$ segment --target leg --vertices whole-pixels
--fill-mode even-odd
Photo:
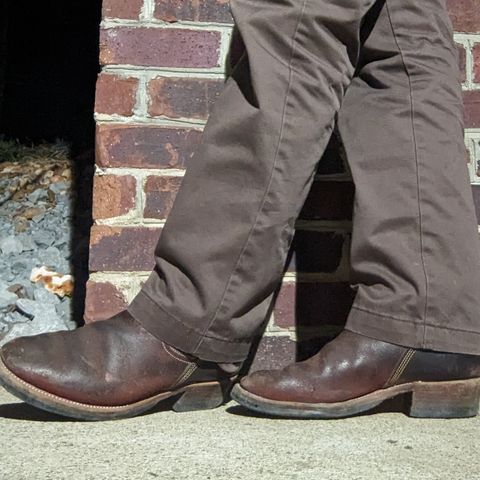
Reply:
[[[74,332],[60,332],[12,341],[1,350],[0,380],[6,387],[26,401],[55,412],[87,419],[116,418],[138,414],[164,398],[181,396],[177,409],[207,408],[221,404],[225,397],[225,389],[233,380],[239,366],[222,363],[242,361],[247,354],[255,331],[262,322],[273,292],[280,281],[296,218],[311,184],[316,165],[325,147],[346,89],[353,77],[358,59],[361,25],[374,0],[231,0],[232,11],[246,46],[246,52],[230,78],[207,123],[200,147],[188,166],[185,178],[156,250],[156,268],[128,311],[110,319],[83,327]]]
[[[404,393],[412,394],[411,416],[467,417],[477,414],[480,391],[480,329],[478,289],[480,278],[478,236],[466,166],[462,124],[462,102],[452,30],[442,0],[386,0],[385,6],[362,50],[358,73],[349,88],[339,114],[339,123],[356,186],[352,256],[353,280],[359,289],[344,332],[309,360],[291,366],[279,372],[259,372],[244,379],[233,393],[239,402],[261,412],[289,416],[326,418],[346,416],[370,409],[388,398]]]
[[[356,187],[356,193],[351,255],[352,279],[358,290],[346,327],[362,334],[405,346],[480,355],[480,246],[470,184],[468,176],[463,131],[462,95],[458,69],[457,52],[450,23],[444,7],[444,0],[430,0],[422,2],[387,0],[386,8],[371,37],[364,45],[363,54],[365,62],[348,91],[339,116],[339,124]]]
[[[181,350],[207,360],[220,361],[242,361],[247,355],[253,336],[264,321],[274,291],[280,281],[296,218],[308,192],[316,166],[330,136],[335,115],[354,72],[358,54],[360,25],[373,0],[336,1],[324,0],[231,0],[232,12],[247,49],[216,102],[203,134],[203,142],[188,166],[185,177],[156,249],[156,268],[128,310],[147,330]]]

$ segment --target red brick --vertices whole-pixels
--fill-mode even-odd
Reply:
[[[330,283],[300,283],[284,283],[281,288],[275,306],[274,313],[275,325],[283,328],[292,327],[315,327],[319,329],[334,326],[343,326],[348,315],[355,293],[346,282]]]
[[[201,119],[207,119],[211,107],[222,90],[225,82],[220,80],[187,79],[163,77],[159,77],[152,80],[149,84],[148,90],[150,98],[149,113],[152,116],[166,116],[172,118],[187,117]]]
[[[288,265],[288,270],[307,273],[325,272],[332,273],[336,271],[341,261],[343,246],[345,239],[345,235],[333,232],[324,232],[304,230],[297,230],[292,245],[291,250],[292,256]]]
[[[153,126],[99,124],[97,128],[96,143],[96,157],[98,165],[105,167],[165,168],[184,168],[186,163],[193,155],[202,135],[201,131],[192,129],[172,128]]]
[[[169,177],[149,176],[146,181],[144,189],[146,198],[144,213],[143,214],[145,218],[166,219],[170,211],[179,188],[182,181],[182,177]]]
[[[474,91],[468,91],[464,92],[465,118],[465,128],[480,128],[480,90],[476,90]]]
[[[138,84],[138,79],[134,78],[126,78],[115,75],[107,74],[101,74],[98,78],[96,87],[95,110],[97,113],[110,114],[116,114],[124,116],[132,116],[136,101],[136,96]]]
[[[112,227],[100,225],[94,225],[91,230],[90,237],[90,254],[89,263],[90,271],[150,271],[154,265],[154,250],[159,237],[161,229],[157,228],[133,227]]]
[[[125,64],[158,67],[191,67],[214,67],[219,66],[220,62],[219,52],[221,39],[220,33],[215,31],[180,29],[168,29],[141,27],[137,28],[129,27],[102,29],[100,40],[100,57],[102,65],[119,64]]]
[[[184,21],[207,22],[233,23],[233,19],[231,15],[229,4],[229,0],[155,0],[155,8],[154,15],[157,19],[169,22]]]
[[[337,220],[348,220],[352,218],[353,202],[355,190],[354,186],[352,182],[339,182],[317,181],[313,184],[303,208],[300,214],[300,219]]]
[[[454,28],[458,32],[464,32],[471,33],[480,32],[480,5],[478,0],[447,0],[447,5]]]
[[[466,81],[466,51],[463,45],[457,44],[459,60],[460,79],[461,83]]]
[[[102,282],[88,281],[86,287],[86,295],[84,321],[88,323],[99,320],[103,320],[108,318],[123,310],[127,307],[127,302],[122,292],[118,290],[115,286],[108,282]]]
[[[114,217],[125,214],[135,207],[136,189],[136,181],[134,177],[129,175],[98,175],[94,176],[93,197],[93,219],[102,219]]]
[[[480,83],[480,44],[476,44],[473,48],[474,73],[474,81]]]
[[[133,19],[138,19],[144,2],[144,0],[103,0],[102,9],[102,14],[103,18],[110,18]]]

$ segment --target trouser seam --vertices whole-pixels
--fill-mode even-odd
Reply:
[[[250,230],[246,240],[233,269],[229,277],[223,294],[219,304],[211,320],[205,329],[203,335],[209,330],[217,318],[221,308],[223,305],[230,288],[231,282],[239,266],[245,252],[250,242],[253,233],[257,225],[273,181],[276,165],[277,165],[278,155],[283,137],[285,123],[290,91],[292,82],[293,72],[292,64],[294,59],[296,48],[296,40],[298,31],[304,16],[308,0],[304,0],[302,7],[294,32],[292,39],[291,52],[288,66],[289,72],[289,77],[282,115],[281,125],[277,144],[268,183],[255,219]],[[201,339],[195,347],[194,352],[200,347]]]
[[[199,336],[212,340],[229,344],[247,344],[252,342],[249,340],[238,340],[226,339],[205,334],[205,332],[199,331],[187,324],[177,317],[169,312],[157,302],[148,294],[144,290],[138,293],[146,296],[149,300],[171,319],[179,323],[184,327],[193,332]]]
[[[411,325],[415,325],[415,322],[411,319],[409,320],[378,312],[362,307],[352,306],[351,309],[354,310],[358,310],[370,314],[396,321],[404,323],[407,323]],[[476,331],[468,330],[455,327],[446,327],[440,326],[430,323],[424,322],[425,326],[437,329],[456,331],[460,332],[465,333],[480,335],[480,332]]]
[[[400,46],[393,22],[389,6],[389,0],[386,0],[385,5],[394,40],[399,52],[408,81],[411,110],[411,116],[412,136],[414,148],[414,156],[416,168],[417,190],[418,215],[419,221],[420,256],[425,280],[425,301],[423,317],[423,344],[425,345],[426,339],[426,335],[428,303],[429,285],[427,270],[424,253],[423,222],[423,218],[421,206],[421,194],[419,168],[419,155],[417,137],[415,123],[415,106],[412,81],[410,73],[406,63],[404,52]]]

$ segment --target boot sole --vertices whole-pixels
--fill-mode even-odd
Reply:
[[[208,382],[193,384],[174,390],[160,393],[156,395],[134,403],[118,406],[106,406],[86,404],[70,400],[45,391],[23,380],[8,369],[0,358],[0,383],[7,391],[21,400],[33,406],[52,413],[81,420],[94,421],[114,420],[133,417],[151,410],[161,402],[174,397],[178,397],[171,407],[177,412],[212,409],[220,406],[229,400],[229,394],[233,382]]]
[[[342,402],[330,403],[304,403],[273,400],[256,395],[242,388],[240,384],[235,385],[230,396],[241,405],[253,411],[275,417],[313,419],[329,419],[349,417],[371,410],[387,400],[403,394],[411,394],[411,401],[408,412],[409,416],[420,418],[462,418],[475,417],[479,410],[480,388],[480,378],[475,379],[443,382],[416,382],[394,386],[373,392],[363,396]]]

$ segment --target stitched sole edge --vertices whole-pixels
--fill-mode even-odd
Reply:
[[[173,391],[163,392],[159,394],[141,401],[130,404],[119,406],[103,406],[86,404],[74,401],[52,394],[37,387],[25,381],[11,372],[0,358],[0,384],[10,393],[21,400],[33,406],[55,414],[80,420],[95,421],[100,421],[121,419],[133,417],[143,413],[151,409],[161,402],[195,388],[200,387],[219,385],[219,382],[207,382],[189,385]]]
[[[275,417],[307,419],[330,419],[350,417],[373,409],[385,401],[402,394],[413,393],[416,386],[447,384],[453,386],[467,383],[478,384],[480,379],[471,379],[446,382],[413,382],[382,389],[363,396],[342,402],[330,403],[308,403],[280,401],[270,399],[256,395],[242,388],[239,383],[234,386],[231,393],[231,398],[243,406],[253,411]],[[457,418],[476,416],[470,413]]]

